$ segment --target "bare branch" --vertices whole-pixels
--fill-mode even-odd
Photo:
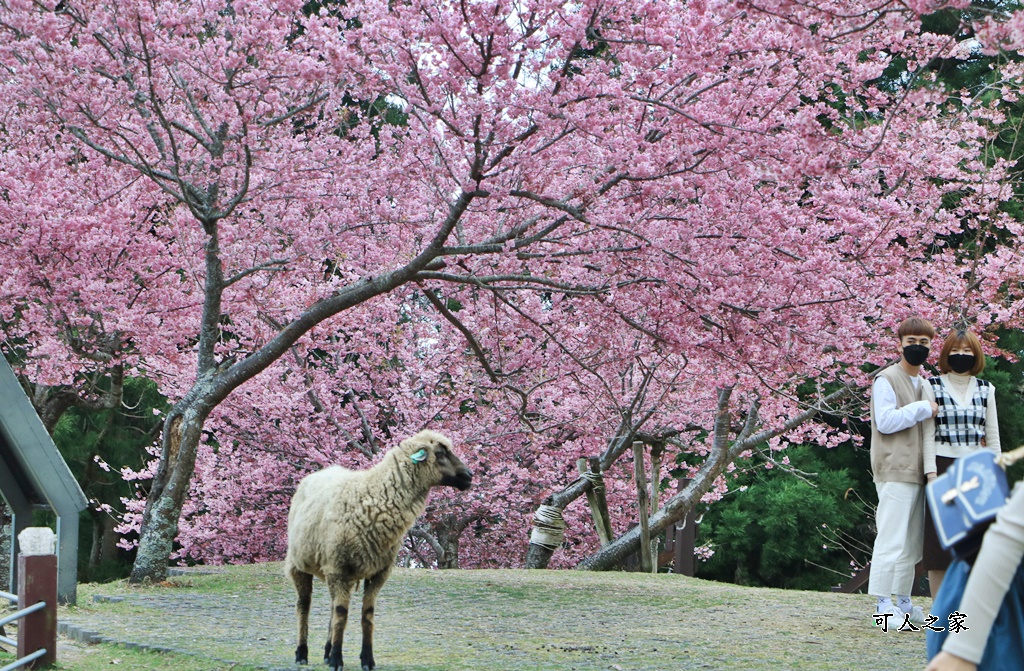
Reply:
[[[489,378],[494,383],[498,383],[498,377],[488,361],[483,349],[473,334],[444,304],[436,295],[433,290],[425,287],[420,283],[421,289],[428,300],[440,314],[463,334],[474,354],[483,367]]]
[[[325,101],[330,98],[330,93],[325,93],[317,95],[314,93],[308,101],[302,105],[290,109],[278,116],[262,122],[261,125],[265,127],[276,125],[308,110],[318,104]]]
[[[248,276],[264,270],[273,270],[277,271],[284,270],[283,266],[290,262],[286,259],[275,259],[250,268],[235,274],[224,282],[224,289],[232,285]]]
[[[590,223],[580,209],[562,201],[558,201],[545,197],[539,195],[529,191],[519,190],[511,190],[510,195],[523,198],[537,202],[548,207],[566,212],[575,219],[584,223]]]
[[[424,524],[416,524],[407,532],[409,536],[422,540],[428,543],[435,553],[438,566],[444,563],[446,553],[438,540],[429,530]]]

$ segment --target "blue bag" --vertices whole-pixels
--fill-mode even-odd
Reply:
[[[1021,563],[1012,581],[992,627],[978,671],[1021,671],[1024,667],[1024,563]],[[943,628],[939,632],[929,629],[926,633],[927,656],[929,661],[940,652],[947,636],[960,635],[949,631],[949,615],[960,609],[960,604],[972,565],[962,559],[956,559],[949,567],[929,614],[939,619],[931,626]],[[971,626],[970,613],[964,613],[967,617],[962,621],[967,627]]]
[[[1008,482],[999,458],[988,450],[980,450],[967,456],[956,459],[946,472],[928,484],[926,490],[928,505],[940,543],[944,549],[950,550],[954,557],[961,558],[968,556],[980,546],[981,537],[1009,496]]]

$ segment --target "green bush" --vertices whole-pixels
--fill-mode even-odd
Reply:
[[[846,444],[831,450],[816,446],[796,446],[776,454],[788,456],[792,467],[813,475],[802,479],[780,468],[766,469],[764,461],[757,457],[742,463],[730,485],[732,491],[721,501],[709,505],[698,531],[698,544],[710,544],[715,554],[697,569],[701,577],[745,585],[821,590],[846,581],[864,562],[865,539],[871,519],[869,507],[854,493],[865,487],[853,474],[862,472],[867,460],[865,451]]]

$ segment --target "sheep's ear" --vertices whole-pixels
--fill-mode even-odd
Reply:
[[[410,455],[410,459],[415,463],[420,463],[426,460],[428,455],[426,449],[421,449]]]

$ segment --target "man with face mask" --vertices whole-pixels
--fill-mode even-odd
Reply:
[[[935,330],[931,323],[921,318],[910,318],[901,323],[897,332],[900,344],[900,362],[877,373],[871,391],[871,459],[873,476],[879,500],[876,512],[877,533],[872,553],[868,591],[877,600],[873,624],[897,628],[904,624],[907,615],[911,624],[925,624],[922,608],[913,606],[910,597],[915,576],[915,566],[921,560],[924,519],[925,463],[934,463],[934,455],[925,455],[924,432],[934,432],[934,419],[938,409],[930,385],[919,377],[920,367],[927,360]]]

